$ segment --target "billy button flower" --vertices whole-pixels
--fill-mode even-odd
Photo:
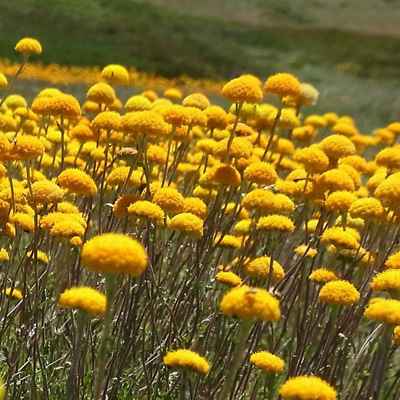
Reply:
[[[207,173],[209,181],[216,184],[222,185],[239,186],[241,182],[240,174],[235,167],[228,164],[221,164],[214,167],[209,171]]]
[[[266,373],[278,374],[282,372],[284,368],[285,364],[281,358],[266,351],[263,351],[252,354],[249,361],[259,369]]]
[[[385,204],[399,204],[400,200],[400,177],[393,177],[389,176],[386,180],[379,184],[374,193],[374,196]]]
[[[134,202],[128,206],[128,214],[135,217],[147,219],[155,222],[161,224],[164,220],[165,214],[161,207],[149,201],[143,200],[139,200]]]
[[[99,130],[103,129],[109,132],[114,131],[118,131],[120,128],[121,120],[121,116],[119,113],[112,111],[105,111],[98,114],[93,120],[91,124],[91,128],[95,130]]]
[[[255,189],[244,196],[241,203],[244,208],[248,210],[254,210],[262,211],[268,213],[272,212],[277,208],[276,201],[276,196],[272,191],[263,189]]]
[[[323,116],[319,115],[309,115],[304,121],[304,125],[311,125],[315,127],[316,128],[321,127],[325,127],[327,126],[327,122],[325,118]]]
[[[212,131],[215,129],[221,129],[221,130],[225,129],[228,123],[227,114],[225,110],[221,107],[216,105],[211,105],[204,110],[204,115],[206,116],[207,120],[207,129],[211,130]]]
[[[87,100],[91,101],[99,105],[104,104],[109,106],[109,105],[113,104],[116,98],[115,91],[111,86],[106,83],[97,83],[90,87],[86,95]],[[100,109],[97,111],[101,111]]]
[[[319,299],[323,302],[335,305],[339,304],[348,307],[353,304],[358,302],[360,298],[360,294],[356,288],[349,282],[345,280],[333,280],[326,283],[322,288],[319,294]]]
[[[318,268],[309,275],[308,280],[323,284],[327,283],[327,282],[339,280],[342,279],[338,276],[336,272],[330,269],[320,268]]]
[[[400,269],[389,269],[385,271],[376,275],[371,283],[371,287],[373,291],[389,291],[389,292],[393,291],[400,292]]]
[[[43,262],[44,264],[48,264],[49,262],[49,260],[47,254],[40,250],[37,250],[36,252],[36,256],[37,260],[39,260]],[[25,255],[29,258],[33,258],[34,254],[34,252],[30,251]]]
[[[4,292],[7,296],[12,297],[18,300],[22,300],[23,297],[21,291],[15,288],[11,288],[9,287],[5,289]]]
[[[164,108],[160,113],[166,123],[176,127],[183,126],[187,126],[191,124],[191,115],[188,109],[180,105],[172,105],[172,106]]]
[[[168,226],[169,230],[177,231],[187,235],[188,236],[193,238],[198,239],[202,238],[203,234],[203,227],[204,221],[196,215],[189,213],[182,213],[176,215],[169,221]]]
[[[327,192],[342,191],[346,191],[353,192],[355,189],[354,181],[345,171],[337,169],[331,169],[319,176],[316,182],[317,187],[322,191]]]
[[[22,230],[28,233],[33,233],[35,230],[35,221],[33,216],[23,213],[19,212],[15,212],[17,213],[11,215],[9,219],[9,222],[14,223],[19,226]]]
[[[107,300],[105,295],[94,289],[89,287],[75,287],[66,290],[59,296],[59,303],[60,307],[66,308],[81,309],[89,314],[103,316],[105,312],[106,308],[106,302]]]
[[[110,64],[103,69],[101,73],[101,77],[104,79],[107,84],[112,85],[127,85],[129,82],[129,74],[125,67],[115,64]]]
[[[62,94],[49,98],[46,107],[46,115],[50,115],[56,117],[64,117],[70,119],[78,118],[81,114],[80,106],[78,100],[73,96],[68,94],[60,93]],[[34,109],[33,104],[31,109]]]
[[[308,257],[310,258],[314,258],[318,253],[317,249],[307,246],[309,245],[303,244],[299,246],[293,250],[300,256]]]
[[[115,217],[119,218],[123,218],[127,216],[128,216],[128,209],[130,205],[131,205],[142,198],[138,195],[134,194],[124,194],[118,198],[114,204],[113,209],[113,213]]]
[[[278,177],[274,167],[272,165],[265,162],[255,162],[246,168],[244,172],[244,179],[250,182],[255,183],[261,185],[269,185],[273,184],[277,181]]]
[[[371,300],[369,304],[364,313],[367,318],[379,322],[383,322],[389,324],[396,325],[400,325],[400,301],[396,300],[388,299],[373,299],[374,301]]]
[[[69,136],[71,139],[75,139],[82,143],[84,143],[90,141],[95,141],[96,137],[94,133],[88,125],[84,124],[79,124],[70,130]]]
[[[135,189],[139,188],[146,182],[145,177],[143,171],[139,170],[133,171],[130,175],[130,167],[117,167],[109,174],[106,181],[107,185],[114,186],[121,186],[125,184],[125,181],[127,186]],[[129,175],[129,180],[127,180]]]
[[[389,269],[400,269],[400,252],[396,252],[398,253],[391,254],[387,259],[385,262],[385,266]]]
[[[6,88],[8,84],[8,82],[6,76],[2,73],[0,71],[0,90]]]
[[[325,208],[330,211],[333,211],[341,213],[347,213],[351,206],[358,198],[352,193],[347,191],[337,191],[330,194],[327,198],[325,202]]]
[[[18,137],[11,147],[8,153],[7,158],[11,160],[17,160],[34,159],[43,155],[45,151],[45,149],[41,141],[36,137],[28,135],[23,135]]]
[[[222,96],[226,98],[233,103],[242,104],[246,102],[250,104],[253,104],[261,102],[263,96],[260,88],[258,84],[253,79],[249,79],[245,77],[239,77],[232,80],[225,84],[221,92]]]
[[[172,100],[178,100],[182,98],[183,97],[182,93],[179,89],[173,88],[169,88],[165,90],[163,94],[164,98]]]
[[[124,133],[129,134],[137,135],[138,134],[144,134],[155,137],[164,137],[168,135],[171,130],[171,126],[164,121],[162,117],[158,114],[152,111],[138,111],[140,112],[128,113],[123,116],[121,120],[121,129]]]
[[[300,83],[294,75],[287,73],[278,73],[271,76],[266,80],[264,87],[264,91],[269,94],[274,94],[282,98],[287,96],[291,96],[295,97],[301,95],[302,90]]]
[[[334,388],[325,381],[318,377],[314,376],[299,376],[288,379],[279,390],[279,395],[284,399],[317,400],[337,400],[337,394]]]
[[[124,109],[128,112],[141,111],[150,110],[152,106],[152,102],[149,99],[142,95],[136,95],[131,97],[130,97],[125,104]]]
[[[85,233],[85,228],[78,222],[74,220],[70,219],[65,219],[54,224],[50,231],[51,236],[59,237],[62,242],[66,238],[70,238],[76,236],[83,237]]]
[[[272,231],[293,232],[295,228],[293,221],[289,218],[285,216],[279,215],[269,215],[271,216],[261,217],[260,218],[257,224],[257,229],[262,230]]]
[[[70,192],[78,195],[82,195],[91,197],[97,195],[97,188],[95,183],[91,177],[84,172],[77,169],[70,168],[63,171],[58,177],[57,182],[60,187],[66,189]]]
[[[6,261],[9,260],[9,256],[8,252],[5,248],[1,248],[0,253],[0,262]]]
[[[236,249],[241,247],[241,243],[239,239],[232,235],[217,233],[213,241],[213,246],[216,246],[231,249]]]
[[[31,54],[41,54],[42,52],[42,47],[39,41],[35,39],[31,38],[23,38],[16,44],[15,49],[17,52],[28,55]]]
[[[182,105],[186,107],[193,107],[197,108],[201,110],[205,110],[211,106],[209,99],[202,93],[194,93],[185,97],[182,101]]]
[[[314,145],[297,151],[293,156],[293,160],[303,165],[306,172],[312,174],[325,172],[328,168],[329,164],[329,159],[325,153]]]
[[[359,135],[360,133],[358,129],[352,124],[344,122],[339,122],[332,126],[332,132],[335,134],[343,135],[343,136],[351,138],[352,136]]]
[[[321,239],[321,243],[325,244],[329,244],[340,247],[346,249],[351,249],[355,250],[359,248],[358,238],[349,227],[345,230],[339,227],[332,227],[334,228],[329,228],[324,231]]]
[[[226,284],[232,287],[234,287],[238,286],[242,284],[242,281],[240,277],[234,273],[230,271],[221,271],[216,274],[216,280],[221,283]]]
[[[338,134],[334,134],[329,136],[321,141],[318,145],[321,150],[329,157],[329,159],[334,161],[340,158],[346,157],[354,154],[356,150],[354,144],[346,137]]]
[[[372,197],[364,198],[355,200],[352,204],[349,210],[349,214],[354,218],[361,218],[365,220],[380,220],[385,213],[385,210],[382,204],[379,200]]]
[[[209,210],[206,204],[200,199],[196,197],[186,197],[188,198],[184,198],[183,207],[183,212],[193,214],[199,217],[204,220],[206,219],[209,213]]]
[[[32,189],[33,199],[39,204],[45,204],[43,205],[52,204],[56,204],[60,202],[63,198],[64,194],[60,187],[56,184],[50,181],[44,180],[40,180],[32,184]]]
[[[184,198],[180,192],[176,189],[169,187],[165,187],[157,190],[153,196],[152,203],[159,205],[164,212],[169,212],[178,213],[183,211],[184,203]]]
[[[189,370],[195,372],[200,372],[206,374],[210,368],[209,364],[205,358],[200,356],[199,354],[193,351],[185,349],[182,349],[174,351],[168,352],[164,359],[164,363],[169,367],[176,369],[184,369]]]
[[[270,257],[266,256],[262,256],[250,261],[250,260],[244,263],[243,268],[245,275],[258,278],[266,279],[269,277],[271,266],[271,261]],[[282,280],[284,276],[284,271],[281,265],[277,261],[273,261],[272,273],[271,277],[272,281],[276,282]]]

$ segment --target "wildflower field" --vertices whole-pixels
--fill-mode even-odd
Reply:
[[[394,400],[400,398],[400,374],[397,347],[400,343],[400,143],[400,118],[362,132],[351,115],[338,115],[333,108],[315,115],[312,108],[318,101],[318,89],[286,72],[271,75],[264,81],[249,73],[225,82],[185,78],[170,80],[112,64],[103,69],[32,65],[27,61],[42,54],[42,46],[36,39],[23,38],[15,46],[20,62],[0,62],[0,377],[0,400],[117,399],[181,400],[198,399]],[[49,82],[31,101],[15,90],[23,77]],[[68,84],[85,84],[85,102],[68,93]],[[122,103],[119,94],[132,89],[141,90]],[[62,91],[53,84],[64,84]]]

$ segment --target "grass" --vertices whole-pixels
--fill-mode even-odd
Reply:
[[[234,1],[225,16],[222,12],[224,2],[219,2],[216,8],[219,13],[205,12],[207,3],[196,7],[193,2],[174,1],[166,6],[161,0],[146,3],[129,0],[121,0],[117,2],[93,1],[58,1],[50,6],[42,0],[21,0],[18,7],[4,0],[0,0],[2,11],[0,22],[5,33],[0,38],[1,57],[17,60],[18,56],[13,51],[14,44],[23,36],[37,37],[42,43],[44,51],[38,60],[45,63],[55,62],[68,65],[97,65],[104,66],[110,63],[134,65],[140,70],[154,72],[165,77],[173,77],[185,74],[198,78],[229,79],[241,73],[251,72],[265,79],[268,75],[281,71],[292,72],[302,80],[316,85],[322,94],[322,104],[312,112],[324,112],[327,104],[337,112],[354,115],[364,131],[386,124],[395,117],[398,106],[396,93],[400,88],[400,54],[397,50],[400,46],[400,38],[394,37],[390,39],[367,34],[322,29],[317,23],[316,18],[321,18],[322,11],[332,11],[332,7],[324,1],[314,1],[314,13],[308,5],[305,9],[289,6],[287,15],[283,16],[279,4],[273,1],[268,7],[256,0],[240,6]],[[354,24],[357,28],[369,14],[364,12]],[[273,18],[286,21],[270,27],[269,23]],[[389,18],[389,6],[385,3],[384,14]],[[266,23],[260,25],[259,16],[266,16]],[[249,16],[249,21],[240,20],[240,15]],[[336,11],[346,12],[344,6],[338,7]],[[348,8],[354,14],[354,6]]]

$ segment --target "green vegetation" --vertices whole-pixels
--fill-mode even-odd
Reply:
[[[40,62],[73,65],[106,65],[112,62],[136,66],[139,70],[152,72],[169,77],[185,74],[194,77],[207,77],[215,79],[229,79],[243,72],[255,73],[262,78],[279,71],[292,72],[302,80],[316,85],[322,94],[319,110],[333,109],[338,112],[355,115],[361,128],[369,130],[397,118],[400,68],[400,37],[379,37],[372,34],[340,31],[328,17],[333,10],[327,1],[313,1],[313,7],[287,5],[287,14],[283,13],[282,2],[273,1],[266,5],[259,1],[241,2],[221,2],[213,8],[209,0],[196,7],[192,1],[152,1],[145,3],[129,0],[110,1],[64,0],[50,3],[42,0],[20,0],[17,5],[5,0],[0,0],[1,10],[0,21],[3,33],[0,38],[1,57],[18,60],[12,46],[23,36],[37,37],[43,45],[44,51],[40,58]],[[357,15],[355,5],[347,6],[342,2],[335,11],[346,15],[346,7],[351,15]],[[390,22],[397,13],[390,13],[390,3],[383,2],[382,14]],[[355,28],[363,27],[364,19],[373,17],[364,11],[354,23]],[[375,29],[380,20],[376,17],[370,29]],[[324,23],[337,30],[326,30],[320,26]],[[349,21],[343,17],[344,27],[348,27]],[[368,0],[369,7],[378,1]]]

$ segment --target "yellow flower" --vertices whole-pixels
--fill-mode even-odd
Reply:
[[[141,111],[150,110],[152,105],[152,102],[147,98],[142,95],[136,95],[129,98],[124,107],[127,112]]]
[[[131,167],[117,167],[108,175],[107,180],[107,184],[111,186],[119,186],[124,185],[128,177],[129,172]],[[139,170],[132,172],[127,184],[128,187],[137,188],[141,187],[142,184],[145,183],[145,177],[143,172]]]
[[[115,91],[111,86],[106,83],[97,83],[90,87],[88,91],[86,96],[87,100],[91,101],[98,104],[104,104],[109,105],[113,104],[116,98]]]
[[[393,337],[393,341],[395,345],[399,346],[400,344],[400,326],[396,326],[394,330]]]
[[[176,215],[170,220],[168,224],[168,228],[172,230],[181,232],[189,236],[194,238],[199,239],[203,236],[203,227],[204,221],[196,215],[189,213],[181,213]]]
[[[400,252],[398,252],[393,254],[388,257],[385,263],[385,266],[389,269],[400,269]]]
[[[199,217],[204,220],[207,218],[209,211],[207,205],[200,199],[196,197],[187,197],[189,198],[184,198],[183,207],[183,212],[186,213],[190,213],[195,215]]]
[[[235,186],[240,186],[241,178],[239,173],[235,167],[231,165],[227,164],[219,164],[211,169],[207,174],[207,177],[210,182],[217,184]]]
[[[335,271],[328,269],[322,268],[318,268],[309,275],[308,279],[312,281],[315,281],[319,283],[326,283],[332,281],[340,280],[341,278],[337,275]]]
[[[64,195],[64,194],[60,187],[54,183],[50,181],[44,180],[33,183],[32,188],[33,198],[37,203],[44,204],[56,204],[60,202]]]
[[[36,256],[38,260],[42,261],[44,264],[48,264],[49,262],[49,260],[47,256],[43,251],[37,250],[36,252]],[[26,254],[28,258],[33,258],[34,253],[31,251],[30,251]]]
[[[154,195],[152,201],[155,205],[156,204],[161,207],[162,210],[166,212],[171,212],[178,213],[183,210],[184,203],[184,199],[181,193],[176,189],[169,187],[164,187],[157,190]]]
[[[323,116],[317,115],[309,115],[304,121],[304,125],[311,125],[315,127],[325,127],[327,126],[327,122],[325,118]]]
[[[41,54],[42,52],[42,48],[40,43],[38,40],[31,38],[23,38],[17,43],[15,47],[15,51],[16,51],[23,54]]]
[[[60,221],[55,223],[51,229],[49,233],[53,236],[60,237],[70,237],[77,236],[81,237],[85,234],[85,230],[82,225],[78,222],[73,220],[71,220],[65,219],[67,220]]]
[[[314,376],[298,376],[287,380],[281,387],[279,391],[280,396],[284,399],[316,400],[337,400],[337,394],[334,388],[325,381],[318,377]]]
[[[357,200],[353,202],[349,210],[350,215],[354,218],[361,218],[367,220],[379,220],[384,215],[385,211],[381,203],[378,199],[372,198],[363,198]]]
[[[215,238],[212,245],[216,246],[228,248],[239,248],[241,247],[241,243],[235,236],[231,235],[226,235],[228,234],[223,235],[219,233],[218,233]]]
[[[16,224],[23,230],[29,233],[33,233],[35,229],[34,217],[30,215],[19,212],[16,213],[10,216],[9,221]]]
[[[234,233],[235,233],[238,235],[245,235],[249,234],[250,230],[253,228],[254,224],[255,224],[253,219],[246,219],[239,221],[233,228]]]
[[[125,67],[124,67],[120,65],[112,64],[107,66],[102,70],[101,75],[104,80],[110,85],[124,85],[128,84],[129,80],[129,76],[128,72]]]
[[[9,256],[8,252],[5,248],[1,248],[0,253],[0,262],[6,261],[9,260]]]
[[[78,117],[81,115],[81,111],[79,103],[77,99],[73,95],[66,94],[60,93],[62,94],[49,98],[47,105],[45,107],[44,114],[49,115],[56,116],[54,117],[62,116],[73,119]],[[34,107],[32,104],[32,109]]]
[[[22,294],[19,290],[15,288],[9,288],[11,287],[7,288],[6,288],[4,292],[7,296],[13,297],[19,300],[21,300],[23,298]]]
[[[17,139],[11,147],[9,153],[9,157],[12,159],[22,160],[25,159],[33,159],[42,156],[45,151],[45,149],[41,141],[36,137],[28,135],[19,135]]]
[[[184,107],[180,105],[172,105],[165,108],[160,112],[162,117],[163,117],[165,122],[172,125],[177,126],[177,127],[190,125],[191,121],[191,117],[189,111]]]
[[[128,214],[134,216],[141,218],[144,218],[155,221],[161,223],[164,219],[164,212],[160,206],[151,202],[144,200],[140,200],[134,202],[128,206]]]
[[[271,191],[262,189],[256,189],[246,194],[242,201],[242,206],[246,209],[250,210],[254,209],[266,212],[272,212],[276,209],[277,205],[275,195]]]
[[[117,199],[113,207],[113,214],[118,218],[123,218],[127,216],[128,216],[128,210],[129,206],[139,200],[140,200],[140,196],[139,196],[135,194],[124,194]]]
[[[89,287],[75,287],[65,290],[59,297],[59,303],[60,307],[77,309],[81,309],[85,311],[90,314],[103,316],[105,312],[106,308],[106,304],[107,300],[105,295],[94,289]]]
[[[254,318],[266,321],[278,321],[280,317],[279,301],[266,291],[267,290],[245,286],[238,286],[227,292],[223,297],[220,304],[220,309],[223,314],[237,317],[241,319],[250,319]]]
[[[221,271],[216,274],[216,280],[220,282],[228,285],[234,287],[238,286],[242,284],[242,281],[240,277],[234,273],[229,271]]]
[[[284,368],[285,364],[281,358],[266,351],[263,351],[252,354],[250,358],[250,362],[260,369],[266,373],[273,373],[277,374],[282,372]]]
[[[371,300],[369,306],[365,309],[364,315],[369,319],[374,320],[378,322],[384,322],[390,324],[400,325],[400,301],[396,300],[388,299],[381,299],[380,298],[378,302],[377,299],[373,299],[374,301]]]
[[[6,76],[2,73],[0,71],[0,90],[6,88],[8,84],[8,82]]]
[[[271,261],[270,257],[266,256],[262,256],[248,262],[245,262],[243,268],[246,275],[258,278],[267,279],[269,275],[271,265]],[[271,276],[273,281],[279,281],[283,279],[284,275],[284,271],[281,265],[277,261],[273,261],[272,276]]]
[[[265,162],[256,162],[247,167],[244,172],[244,177],[247,181],[261,185],[269,185],[273,184],[277,181],[278,177],[274,167],[272,165]]]
[[[69,242],[71,246],[81,246],[83,242],[82,243],[82,239],[78,236],[73,236],[70,240]]]
[[[353,193],[345,191],[337,191],[330,194],[327,198],[325,202],[325,208],[330,211],[343,212],[347,212],[350,208],[353,203],[358,199]]]
[[[309,247],[308,245],[304,244],[302,244],[295,249],[295,251],[298,255],[307,257],[312,258],[314,258],[318,253],[317,249]]]
[[[355,153],[355,147],[353,143],[346,137],[338,134],[333,134],[324,139],[320,142],[319,147],[328,157],[334,159],[338,159],[344,157],[349,156]]]
[[[140,276],[147,266],[148,261],[146,251],[141,243],[126,235],[117,233],[107,233],[95,237],[86,242],[83,246],[81,256],[83,265],[95,272],[124,273],[136,277]]]
[[[360,294],[354,286],[350,282],[343,280],[331,280],[324,285],[319,294],[319,299],[324,302],[331,304],[339,304],[343,305],[347,307],[353,304],[358,302],[360,298]]]
[[[70,168],[63,171],[58,177],[57,182],[59,186],[69,191],[78,195],[82,195],[91,197],[97,194],[97,188],[95,183],[93,179],[88,175],[84,172],[77,169]]]
[[[351,192],[355,190],[354,182],[348,174],[344,171],[337,169],[331,169],[319,176],[316,182],[319,189],[325,192],[330,191],[330,192],[339,191],[347,191]]]
[[[261,90],[259,86],[254,80],[243,77],[233,79],[225,84],[221,92],[222,96],[226,98],[233,103],[237,103],[242,104],[245,102],[252,104],[261,102],[263,96]]]
[[[293,221],[289,218],[285,216],[279,215],[271,215],[269,216],[260,218],[257,224],[257,229],[264,230],[282,231],[287,232],[293,232],[295,228]]]
[[[181,98],[182,98],[182,92],[179,90],[175,88],[170,88],[166,90],[165,90],[163,94],[163,95],[166,99],[177,100]]]
[[[379,184],[374,193],[374,196],[383,202],[394,203],[398,204],[400,201],[400,178],[396,177],[392,178],[390,177]]]
[[[303,164],[306,172],[314,174],[315,173],[320,173],[328,170],[329,160],[326,154],[321,150],[314,146],[310,146],[312,147],[304,148],[296,152],[293,158],[297,163]]]
[[[350,227],[345,230],[339,227],[332,227],[334,228],[329,228],[325,230],[323,234],[322,233],[321,243],[327,244],[331,244],[335,246],[342,247],[346,249],[351,249],[356,250],[359,246],[357,239],[353,234],[349,232]]]
[[[93,132],[89,126],[84,124],[78,124],[71,130],[69,135],[71,139],[76,139],[81,142],[84,143],[90,141],[94,141],[95,137]]]
[[[275,94],[279,96],[279,97],[292,96],[296,97],[302,94],[302,90],[301,85],[295,76],[289,73],[278,73],[269,77],[265,83],[264,88],[265,93]]]
[[[106,111],[99,113],[93,120],[91,124],[91,128],[94,129],[98,130],[103,129],[107,131],[116,131],[120,129],[121,118],[120,114],[114,111]]]
[[[207,373],[210,368],[209,364],[205,358],[200,356],[199,354],[193,351],[185,349],[181,349],[174,351],[168,352],[164,359],[164,363],[169,367],[174,368],[178,368],[187,369],[196,372]]]
[[[400,291],[400,269],[389,269],[375,276],[371,283],[371,287],[373,291],[388,291],[393,290]]]
[[[211,130],[216,129],[225,129],[228,123],[227,117],[227,113],[225,111],[222,107],[216,105],[212,105],[204,110],[204,113],[207,118],[207,128]]]
[[[163,119],[160,115],[152,111],[140,111],[136,112],[128,113],[122,117],[121,122],[121,127],[122,131],[126,133],[137,134],[146,134],[150,136],[160,137],[164,137],[168,135],[171,130],[171,128]]]
[[[208,99],[204,94],[200,93],[193,93],[184,98],[182,102],[182,105],[186,107],[194,107],[203,110],[207,109],[211,105],[209,100]]]

